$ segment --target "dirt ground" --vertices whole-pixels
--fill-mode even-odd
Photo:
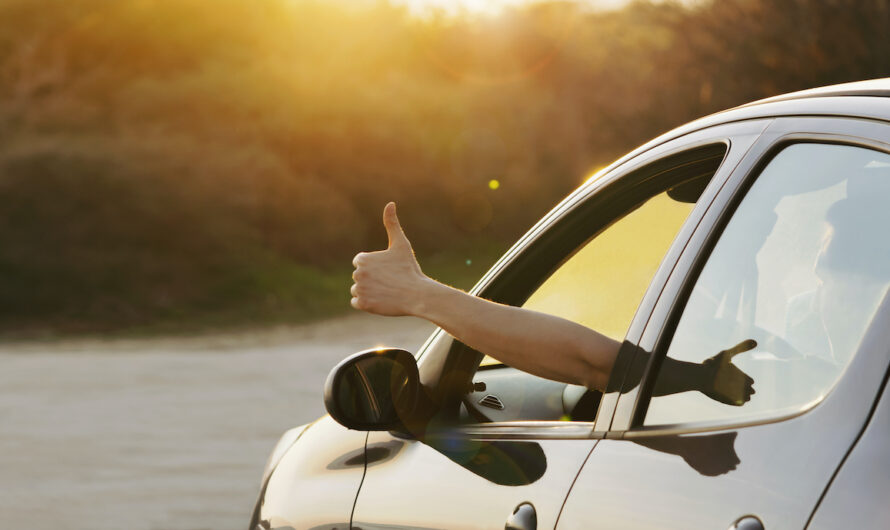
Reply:
[[[411,318],[387,318],[356,314],[317,324],[256,332],[186,338],[0,345],[0,528],[119,530],[245,530],[257,494],[263,463],[280,434],[287,429],[313,420],[324,413],[322,391],[325,377],[336,362],[354,351],[385,344],[416,351],[432,330],[430,324]]]

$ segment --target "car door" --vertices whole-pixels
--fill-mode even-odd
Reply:
[[[841,462],[864,427],[887,370],[890,335],[890,240],[886,234],[890,196],[890,126],[877,121],[803,117],[776,119],[732,175],[693,234],[650,314],[637,316],[633,328],[640,331],[636,351],[624,378],[609,431],[587,460],[565,504],[557,528],[715,529],[745,523],[745,528],[803,528]]]
[[[585,459],[597,442],[598,424],[607,425],[615,402],[600,399],[600,393],[532,376],[487,358],[438,331],[424,348],[419,362],[422,381],[441,411],[430,428],[417,437],[388,432],[370,432],[366,449],[366,471],[354,509],[352,527],[366,530],[385,528],[499,528],[510,522],[512,528],[553,528],[566,495]],[[653,304],[658,294],[646,291],[663,258],[666,263],[678,255],[726,176],[767,125],[767,120],[702,130],[657,146],[617,167],[569,197],[513,248],[474,289],[474,294],[501,302],[548,312],[593,326],[621,341],[639,304]],[[608,290],[610,296],[590,296]]]
[[[887,390],[887,380],[885,375],[884,387],[880,398],[870,417],[868,425],[857,441],[855,446],[845,459],[841,468],[832,480],[830,487],[821,500],[807,527],[810,530],[827,530],[837,528],[854,528],[858,530],[882,530],[890,528],[890,505],[886,501],[886,495],[890,488],[890,394]]]

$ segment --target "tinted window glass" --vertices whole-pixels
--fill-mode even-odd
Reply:
[[[685,307],[657,378],[645,421],[649,425],[730,419],[797,410],[818,401],[832,388],[853,355],[890,283],[890,208],[890,156],[860,147],[820,144],[798,144],[785,148],[769,163],[748,192],[725,229],[701,273]]]

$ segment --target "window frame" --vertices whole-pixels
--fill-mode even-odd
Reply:
[[[655,353],[635,356],[631,370],[640,370],[639,386],[622,388],[608,438],[631,438],[658,435],[700,433],[780,422],[805,414],[830,398],[832,392],[791,412],[784,411],[768,412],[750,417],[711,421],[692,421],[680,424],[651,426],[643,425],[655,379],[691,293],[718,240],[750,188],[765,168],[777,154],[790,145],[802,143],[816,143],[854,146],[890,154],[890,127],[883,121],[845,118],[786,117],[776,119],[758,140],[731,175],[703,219],[677,263],[677,267],[666,283],[663,295],[653,311],[636,351]],[[860,357],[867,346],[863,344],[853,357]],[[848,368],[835,386],[851,375]],[[886,370],[886,364],[877,363],[875,369]],[[886,141],[873,139],[884,136]]]
[[[537,421],[496,422],[466,426],[474,432],[485,431],[496,437],[502,432],[510,431],[510,438],[554,437],[577,438],[580,430],[569,426],[589,425],[586,437],[601,439],[609,428],[629,356],[644,326],[639,320],[646,320],[679,256],[710,205],[732,171],[770,123],[772,119],[758,119],[706,128],[663,143],[603,171],[573,193],[543,218],[501,258],[470,292],[476,295],[503,303],[520,304],[576,250],[642,202],[664,190],[663,178],[658,177],[677,170],[679,157],[719,144],[725,145],[725,151],[714,176],[675,237],[651,281],[632,321],[599,409],[596,422]],[[459,347],[436,351],[439,341],[449,342],[446,334],[437,329],[424,346],[420,360],[421,379],[441,403],[447,401],[455,388],[467,388],[469,381],[456,379],[450,374],[475,374],[481,357],[468,348]],[[591,216],[599,220],[601,225],[573,244],[566,244],[565,234],[560,232],[576,222],[578,217]],[[552,253],[554,245],[567,247],[547,270],[535,269],[534,262],[543,254]],[[511,287],[525,282],[522,296],[509,296]],[[596,203],[607,204],[610,208],[595,208]]]

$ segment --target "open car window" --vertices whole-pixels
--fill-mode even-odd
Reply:
[[[709,164],[688,166],[692,173],[680,167],[661,173],[662,180],[657,187],[628,187],[625,210],[615,212],[611,218],[580,225],[567,232],[577,235],[577,230],[587,230],[587,236],[567,251],[554,267],[535,277],[525,277],[526,293],[522,307],[568,319],[589,327],[619,341],[623,340],[639,304],[662,260],[701,193],[719,167],[726,149],[723,144],[707,153]],[[495,357],[484,357],[475,378],[474,391],[465,396],[464,403],[468,419],[477,421],[558,420],[593,421],[599,402],[600,393],[589,391],[585,388],[540,378],[501,364]],[[549,230],[542,238],[565,237],[566,230]],[[595,204],[580,204],[576,209],[595,208]]]
[[[670,244],[693,207],[692,203],[675,200],[665,191],[652,198],[614,223],[596,237],[578,249],[535,291],[521,307],[561,317],[582,324],[618,341],[623,339],[639,303]],[[499,365],[500,361],[486,355],[480,366]]]
[[[595,329],[601,333],[619,341],[623,339],[640,300],[645,292],[651,279],[679,229],[692,209],[693,204],[674,200],[666,192],[653,197],[608,228],[574,254],[530,296],[523,307],[565,318]]]

